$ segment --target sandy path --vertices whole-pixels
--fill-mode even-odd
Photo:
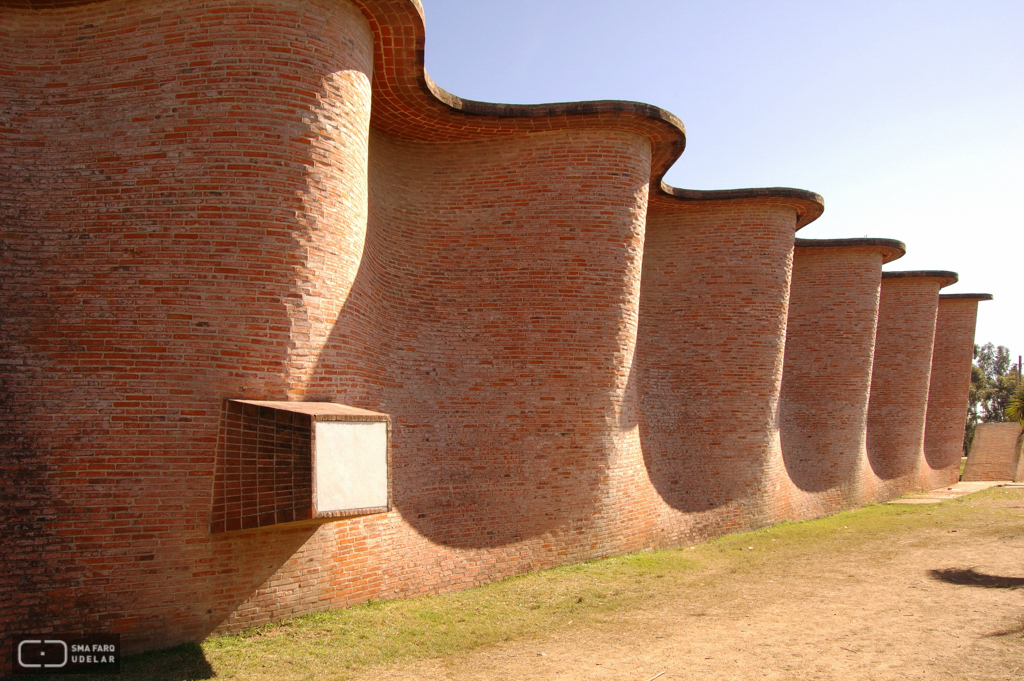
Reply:
[[[974,568],[979,573],[1016,578],[1015,586],[1024,582],[1024,524],[1010,522],[951,530],[943,525],[830,553],[815,552],[785,560],[769,561],[757,569],[728,574],[709,573],[697,583],[644,610],[619,613],[592,627],[570,626],[546,637],[489,647],[458,657],[374,670],[362,679],[624,679],[646,681],[664,671],[657,679],[1024,679],[1024,587],[996,588],[947,583],[931,576],[931,570]],[[1024,519],[1024,496],[1018,493],[998,503],[1018,519]]]

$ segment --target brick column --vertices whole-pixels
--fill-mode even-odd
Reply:
[[[872,498],[876,500],[891,499],[919,486],[924,456],[924,436],[939,290],[956,282],[956,273],[941,271],[883,272],[868,417],[867,444],[870,473],[868,483]]]
[[[922,486],[928,489],[954,484],[959,480],[959,465],[963,450],[978,302],[992,299],[991,294],[940,294],[937,317],[935,339],[932,361],[924,446],[925,457],[922,472]]]
[[[781,442],[786,471],[795,488],[791,492],[794,517],[815,517],[850,507],[862,502],[860,472],[867,458],[865,437],[879,299],[883,264],[903,256],[906,248],[899,240],[867,239],[796,240],[781,393]]]
[[[8,356],[0,415],[0,486],[26,503],[4,507],[0,630],[122,631],[128,651],[201,638],[294,552],[313,530],[210,539],[208,530],[222,398],[298,396],[356,276],[365,235],[367,156],[373,35],[363,13],[345,2],[140,0],[135,2],[49,3],[42,9],[0,6],[0,125],[5,135],[0,150],[0,307],[3,311],[0,352]]]
[[[778,441],[778,406],[795,231],[809,213],[820,214],[820,197],[804,191],[790,197],[754,198],[715,201],[704,198],[658,200],[649,211],[642,285],[637,354],[640,380],[640,436],[649,476],[665,504],[676,512],[665,517],[671,533],[706,535],[763,524],[776,516],[779,499],[774,495],[784,475]]]

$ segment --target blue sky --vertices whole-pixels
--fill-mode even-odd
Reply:
[[[961,282],[945,292],[992,292],[997,300],[980,304],[977,341],[1008,345],[1015,356],[1024,352],[1024,208],[1024,2],[926,2],[910,0],[718,1],[423,0],[427,23],[426,67],[437,84],[462,97],[492,102],[529,103],[607,99],[641,100],[672,111],[687,125],[688,149],[665,177],[670,185],[701,189],[790,185],[823,194],[826,214],[799,234],[803,238],[888,237],[907,243],[908,255],[885,269],[945,269],[959,272]]]

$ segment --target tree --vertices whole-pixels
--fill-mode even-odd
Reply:
[[[964,454],[968,452],[978,423],[999,422],[1017,418],[1009,415],[1007,411],[1015,395],[1021,390],[1015,372],[1011,370],[1011,353],[1007,347],[987,343],[981,346],[974,345],[974,359],[969,396],[968,415],[964,441]]]
[[[987,379],[991,382],[997,377],[1007,375],[1011,359],[1009,349],[1004,346],[995,346],[990,342],[982,346],[974,345],[975,364],[982,369]]]
[[[1010,398],[1004,411],[1006,417],[1011,420],[1017,421],[1024,430],[1024,385],[1020,385]]]

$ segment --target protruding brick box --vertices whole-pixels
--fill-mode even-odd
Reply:
[[[225,400],[219,451],[214,484],[214,498],[210,529],[211,533],[249,529],[299,521],[324,521],[337,518],[390,511],[389,455],[390,421],[388,415],[338,404],[248,400]]]

